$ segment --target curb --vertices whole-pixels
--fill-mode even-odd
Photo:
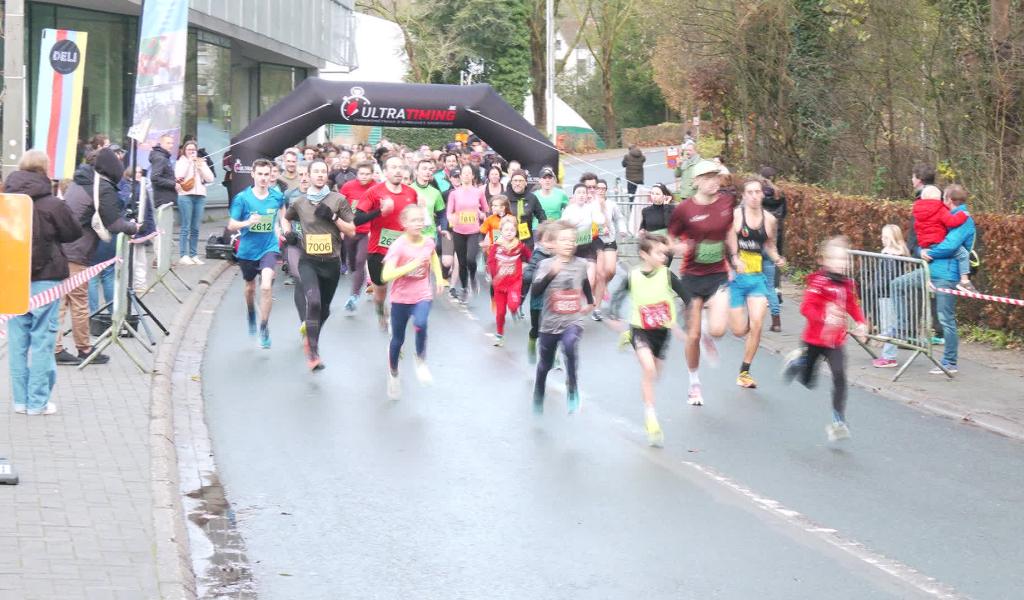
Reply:
[[[161,342],[156,352],[153,368],[150,405],[151,411],[149,431],[151,458],[150,470],[153,514],[154,548],[158,586],[161,598],[173,600],[196,598],[195,578],[191,565],[188,539],[180,497],[177,456],[174,439],[172,384],[171,374],[183,336],[196,310],[211,285],[234,265],[230,262],[224,261],[208,271],[199,281],[177,313],[167,335]]]

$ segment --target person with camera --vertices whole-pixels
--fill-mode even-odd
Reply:
[[[183,144],[174,171],[177,194],[177,201],[180,223],[179,256],[178,265],[201,265],[205,263],[198,256],[199,228],[202,222],[207,192],[206,185],[214,181],[214,176],[205,159],[198,155],[198,143],[191,139]]]

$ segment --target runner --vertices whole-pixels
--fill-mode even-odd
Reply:
[[[298,268],[297,272],[304,299],[303,329],[304,347],[308,367],[315,372],[325,368],[319,356],[319,340],[321,329],[330,314],[330,307],[341,275],[340,266],[341,234],[355,235],[351,204],[340,194],[330,191],[327,164],[321,159],[316,159],[309,165],[310,183],[308,191],[289,206],[282,221],[282,230],[289,246],[299,250]],[[301,226],[302,240],[291,228],[291,221],[298,221]]]
[[[416,177],[411,186],[417,193],[418,203],[424,210],[425,224],[423,230],[423,235],[435,239],[435,243],[439,243],[438,234],[439,229],[437,225],[438,219],[445,211],[445,203],[441,192],[431,184],[433,173],[433,161],[426,159],[421,159],[417,164],[415,173]]]
[[[368,253],[368,241],[370,229],[369,222],[357,226],[354,235],[346,235],[343,242],[348,269],[352,276],[350,295],[345,305],[345,309],[350,315],[355,313],[358,307],[358,301],[366,282],[366,265]],[[378,184],[373,179],[373,164],[367,161],[363,161],[356,165],[356,178],[347,182],[341,187],[340,192],[351,204],[354,210],[370,188]]]
[[[730,284],[730,323],[733,334],[739,337],[746,336],[744,354],[736,384],[742,388],[756,388],[756,382],[750,374],[750,366],[759,347],[764,321],[768,308],[768,284],[761,267],[765,256],[778,268],[785,267],[785,260],[778,254],[775,241],[777,222],[772,214],[762,209],[763,189],[760,180],[753,179],[745,182],[742,187],[742,204],[734,210],[733,226],[731,236],[738,249],[738,256],[731,256],[731,263],[736,273]]]
[[[866,340],[867,324],[858,302],[855,282],[846,275],[848,268],[849,244],[845,236],[827,240],[822,246],[819,262],[822,268],[808,277],[801,312],[808,319],[802,336],[804,348],[794,350],[787,357],[783,373],[784,380],[790,382],[797,376],[803,386],[810,388],[814,386],[817,362],[821,357],[827,361],[833,378],[832,402],[833,420],[825,429],[829,440],[834,441],[850,438],[850,434],[845,418],[847,392],[845,355],[843,346],[846,336],[848,316],[857,323],[854,334],[862,343]]]
[[[460,171],[460,185],[450,191],[446,213],[455,248],[461,287],[458,298],[465,303],[471,288],[474,293],[478,293],[478,284],[476,280],[477,263],[480,246],[480,228],[483,220],[487,215],[488,209],[484,196],[483,188],[478,185],[474,166],[464,165]]]
[[[417,203],[417,196],[415,190],[401,183],[403,160],[397,156],[392,156],[385,161],[385,181],[370,188],[358,202],[354,222],[358,226],[369,222],[367,269],[374,287],[373,292],[375,306],[378,322],[382,330],[387,331],[388,323],[384,305],[387,293],[387,287],[382,275],[384,257],[389,247],[403,233],[399,215],[406,206]]]
[[[401,392],[398,367],[408,321],[412,318],[415,331],[416,363],[416,376],[421,383],[428,384],[432,381],[432,376],[426,364],[427,323],[433,296],[429,274],[434,273],[437,290],[440,294],[447,283],[443,278],[433,239],[422,235],[425,220],[422,208],[415,204],[407,204],[400,213],[400,219],[404,232],[390,245],[384,260],[381,279],[385,282],[393,281],[391,293],[391,338],[389,346],[387,378],[387,395],[393,400],[398,400]],[[391,169],[391,161],[400,159],[390,159],[387,168]]]
[[[560,188],[555,186],[556,180],[554,171],[550,166],[546,166],[541,169],[540,178],[540,188],[533,192],[549,220],[556,220],[560,219],[563,211],[569,204],[569,199],[565,192]]]
[[[536,240],[530,259],[523,271],[523,290],[530,293],[530,328],[528,338],[528,359],[531,365],[536,363],[536,347],[539,334],[540,317],[543,306],[543,295],[532,293],[531,288],[537,268],[540,262],[549,258],[553,255],[557,231],[553,226],[558,221],[544,221],[536,227],[533,233]]]
[[[525,172],[520,170],[510,172],[509,184],[506,194],[511,208],[511,212],[517,219],[518,238],[532,249],[534,245],[533,230],[535,223],[545,222],[548,218],[535,193],[527,190],[527,177]]]
[[[725,333],[729,307],[729,271],[726,257],[736,255],[735,238],[730,236],[733,220],[733,206],[729,197],[719,194],[719,165],[712,161],[701,161],[694,170],[694,179],[697,191],[693,197],[680,203],[673,211],[669,223],[670,240],[683,247],[682,281],[689,296],[687,307],[687,337],[685,350],[689,374],[688,404],[700,407],[704,402],[698,371],[702,345],[712,363],[717,359],[717,349],[713,337],[720,337]],[[709,311],[708,325],[702,327],[702,315],[706,307]]]
[[[279,212],[285,202],[283,196],[269,188],[272,163],[264,158],[253,161],[252,172],[253,185],[239,193],[232,202],[228,230],[232,232],[240,231],[239,245],[236,254],[244,282],[244,296],[246,304],[249,335],[254,337],[257,332],[257,317],[255,303],[255,278],[260,275],[259,334],[261,348],[270,349],[269,317],[272,305],[272,288],[275,268],[279,257],[279,244],[276,229],[278,225]]]
[[[595,197],[597,206],[604,216],[604,224],[598,227],[598,236],[593,242],[596,252],[596,267],[594,292],[597,308],[590,314],[594,321],[602,321],[602,315],[599,309],[603,302],[608,285],[611,280],[615,275],[618,255],[617,250],[617,241],[621,232],[626,230],[625,221],[616,201],[607,197],[608,186],[606,181],[598,178]]]
[[[661,235],[651,233],[639,240],[639,254],[642,264],[631,270],[626,282],[632,305],[630,321],[629,337],[642,370],[641,389],[645,412],[645,427],[650,445],[661,447],[664,438],[655,410],[655,384],[661,371],[667,350],[671,331],[676,322],[675,295],[685,300],[686,296],[682,282],[665,264],[665,256],[668,251],[668,239]]]
[[[557,347],[561,344],[566,360],[568,414],[577,414],[581,404],[577,381],[578,361],[578,346],[583,330],[583,315],[594,308],[594,300],[587,275],[589,264],[584,260],[575,256],[577,229],[567,222],[557,222],[552,226],[556,237],[554,256],[543,261],[539,264],[531,293],[543,299],[543,309],[540,328],[540,353],[533,396],[533,409],[535,414],[542,414],[547,376],[553,365]]]
[[[605,216],[600,206],[589,194],[585,184],[579,183],[574,186],[572,201],[563,212],[561,220],[565,221],[574,226],[577,232],[575,255],[588,261],[588,279],[594,280],[594,263],[596,259],[596,249],[594,243],[594,231],[605,224]]]
[[[490,246],[487,256],[487,266],[492,278],[493,305],[496,321],[495,346],[504,346],[504,337],[506,312],[510,311],[516,316],[522,300],[523,270],[522,264],[529,261],[531,254],[529,248],[518,239],[518,229],[515,217],[507,215],[501,218],[500,237]],[[496,204],[499,197],[495,197]]]

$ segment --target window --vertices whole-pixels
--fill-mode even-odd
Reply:
[[[299,83],[306,78],[306,70],[302,68],[266,63],[259,63],[259,114],[263,113],[293,91]]]

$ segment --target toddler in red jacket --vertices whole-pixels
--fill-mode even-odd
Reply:
[[[968,213],[964,211],[953,214],[942,200],[942,193],[937,186],[930,185],[922,187],[920,198],[914,202],[912,211],[914,227],[918,246],[922,249],[921,257],[929,261],[927,249],[943,241],[949,230],[961,225],[968,219]],[[969,279],[970,271],[970,253],[968,248],[960,247],[955,254],[960,278],[959,289],[970,292],[978,292]]]
[[[784,376],[787,382],[798,377],[802,385],[813,388],[818,360],[822,358],[828,362],[833,381],[832,399],[833,419],[826,429],[829,440],[834,441],[849,438],[850,433],[845,420],[845,409],[847,393],[845,353],[843,347],[846,338],[848,317],[857,323],[854,334],[861,342],[869,329],[858,302],[855,282],[847,276],[849,256],[849,245],[845,236],[829,239],[823,244],[819,261],[822,268],[808,276],[801,312],[808,321],[801,337],[805,347],[794,351],[787,357]]]

